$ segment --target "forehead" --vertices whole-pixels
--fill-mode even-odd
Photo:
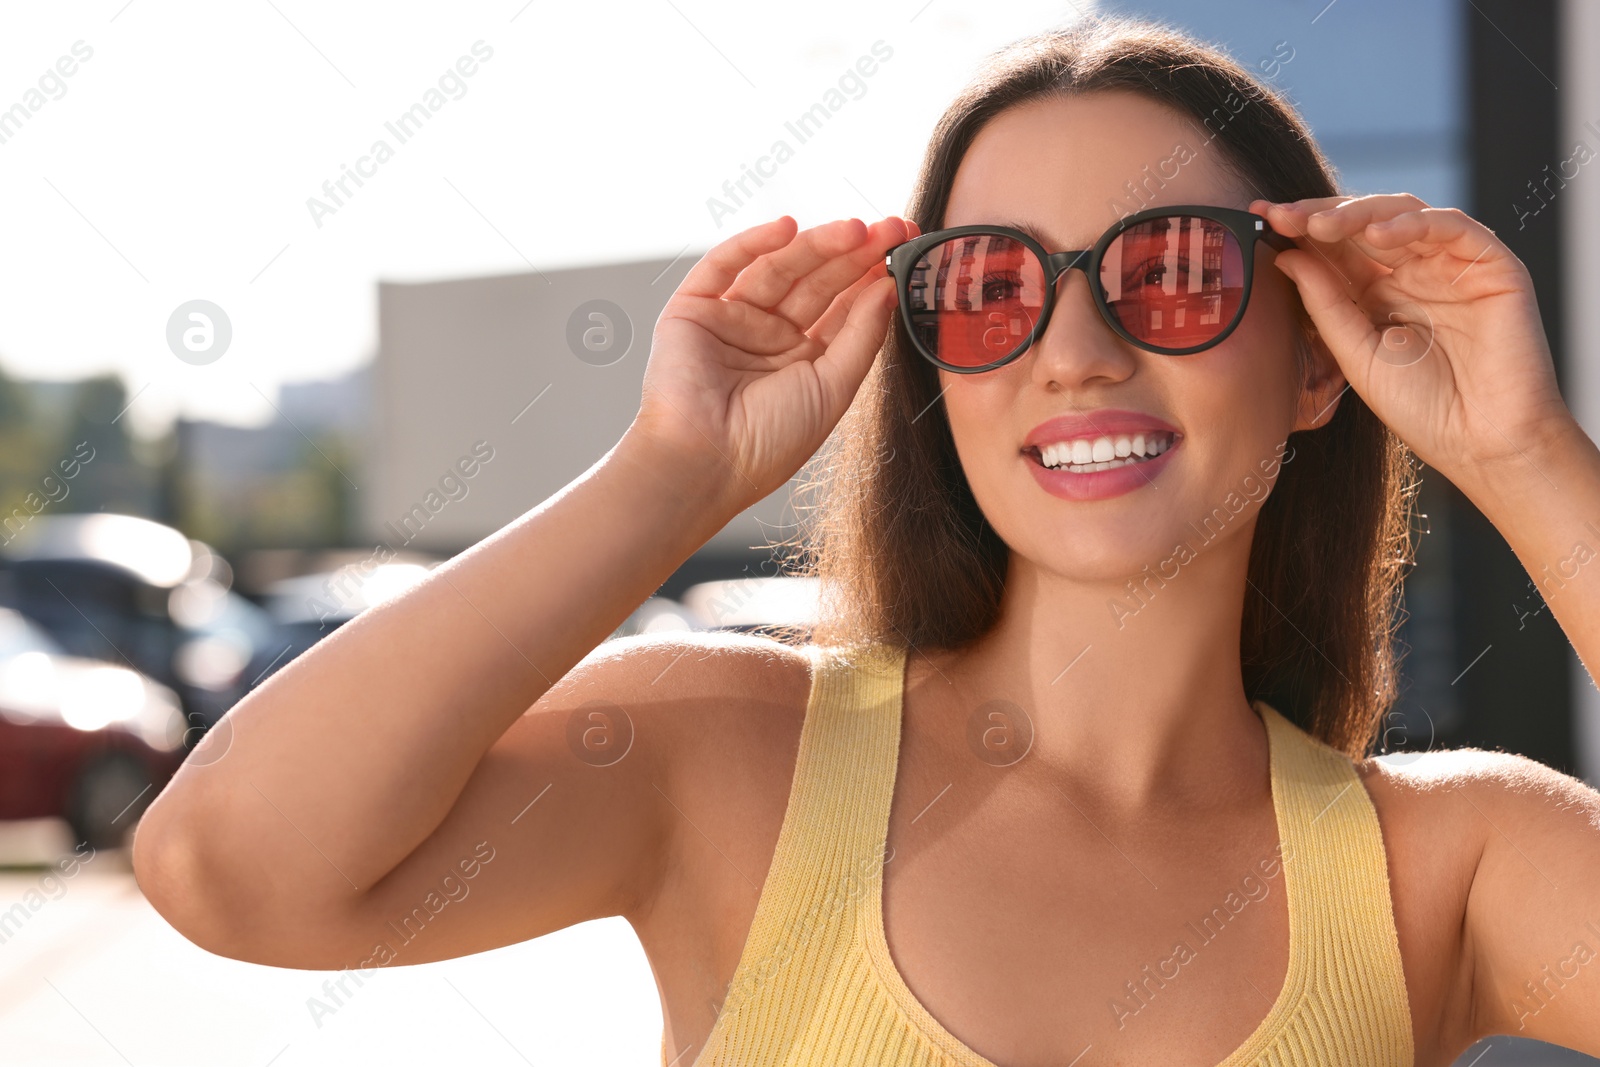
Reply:
[[[1181,112],[1134,93],[1106,91],[1032,101],[1006,110],[989,121],[973,140],[957,170],[943,223],[945,227],[1008,220],[1029,222],[1061,249],[1086,247],[1120,216],[1148,207],[1182,203],[1245,207],[1252,198],[1223,160],[1219,146],[1206,143],[1213,131]],[[1248,117],[1223,111],[1217,120],[1241,121]]]

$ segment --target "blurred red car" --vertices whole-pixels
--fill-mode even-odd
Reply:
[[[175,692],[126,667],[66,655],[47,633],[15,610],[0,607],[0,819],[64,818],[78,841],[98,849],[120,845],[139,816],[184,759],[186,720]]]

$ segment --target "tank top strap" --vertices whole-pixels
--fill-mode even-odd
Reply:
[[[849,951],[854,925],[839,918],[872,890],[883,863],[886,822],[898,753],[902,656],[892,645],[870,644],[851,646],[804,646],[812,661],[812,679],[787,806],[775,850],[746,942],[720,1014],[724,1017],[739,1010],[764,983],[776,981],[786,967],[814,968],[820,960],[839,960]]]
[[[1289,915],[1291,950],[1286,986],[1340,1014],[1334,1030],[1380,1037],[1386,1049],[1403,1049],[1403,1063],[1412,1062],[1413,1041],[1407,991],[1393,912],[1386,851],[1376,809],[1350,757],[1322,742],[1262,701],[1255,702],[1271,735],[1271,766]],[[1279,1006],[1287,1012],[1304,1012],[1310,1005],[1292,1003],[1302,997],[1286,997]],[[1330,991],[1346,991],[1337,1005],[1325,1000]]]

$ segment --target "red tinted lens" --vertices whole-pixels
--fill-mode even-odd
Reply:
[[[975,368],[995,363],[1018,350],[1026,341],[1038,319],[1045,296],[1043,265],[1029,248],[1012,237],[999,234],[974,234],[949,239],[931,248],[912,264],[908,286],[911,330],[926,350],[950,365]]]
[[[1224,224],[1208,219],[1180,215],[1153,219],[1131,226],[1110,244],[1101,263],[1100,278],[1110,306],[1126,331],[1143,343],[1163,349],[1184,349],[1214,340],[1234,319],[1244,294],[1244,269],[1240,243]]]

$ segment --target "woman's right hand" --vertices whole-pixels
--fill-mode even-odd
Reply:
[[[892,216],[868,227],[858,219],[838,220],[799,232],[794,218],[786,216],[744,230],[712,248],[687,274],[657,320],[644,379],[640,411],[631,430],[683,462],[720,469],[731,507],[741,510],[779,488],[815,454],[849,406],[883,342],[897,296],[884,262],[888,250],[916,233],[915,225]]]

